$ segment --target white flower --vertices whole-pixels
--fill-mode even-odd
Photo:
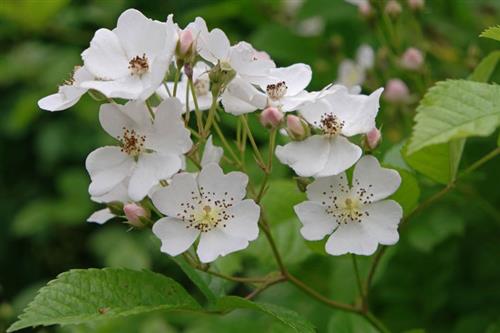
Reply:
[[[250,242],[258,237],[258,223],[260,208],[253,200],[248,199],[244,200],[248,178],[245,174],[238,172],[232,172],[226,175],[216,163],[210,163],[202,168],[201,172],[195,177],[188,173],[182,173],[174,176],[170,185],[155,192],[152,197],[154,205],[166,216],[155,223],[153,227],[153,232],[162,242],[161,251],[170,255],[175,256],[184,252],[200,237],[197,253],[201,261],[205,263],[214,261],[218,257],[246,248]]]
[[[340,84],[345,86],[349,88],[353,88],[357,91],[361,91],[360,85],[364,82],[366,77],[364,68],[360,65],[353,61],[349,59],[342,61],[339,66],[338,73],[338,78],[337,82]]]
[[[84,81],[94,80],[94,77],[83,67],[75,67],[75,70],[70,80],[66,81],[64,85],[60,86],[57,93],[44,97],[38,101],[38,106],[42,109],[49,111],[59,111],[67,109],[71,107],[77,103],[81,97],[83,95],[87,92],[88,88],[82,88],[81,85]]]
[[[356,61],[359,66],[366,70],[373,68],[375,61],[375,56],[374,51],[372,47],[366,44],[362,44],[358,49],[356,55]]]
[[[244,110],[248,112],[269,107],[275,107],[279,109],[283,112],[288,112],[296,110],[305,103],[312,100],[314,95],[304,90],[311,81],[312,73],[310,66],[300,63],[282,68],[273,68],[268,71],[268,75],[260,80],[259,86],[260,90],[243,80],[236,78],[230,83],[222,97],[222,102],[224,106],[230,113],[241,114],[240,110]]]
[[[305,120],[321,133],[309,137],[302,141],[295,141],[276,148],[276,155],[281,162],[290,166],[300,176],[307,177],[311,176],[318,177],[324,177],[338,174],[350,167],[360,158],[362,152],[360,147],[350,142],[346,137],[367,133],[375,126],[375,118],[379,108],[379,99],[383,89],[378,89],[369,96],[350,94],[347,88],[336,86],[331,92],[325,93],[316,101],[306,104],[300,111]]]
[[[169,178],[183,166],[183,154],[190,150],[192,143],[189,132],[184,126],[182,118],[182,104],[175,98],[168,98],[159,105],[153,122],[144,104],[135,102],[130,102],[123,106],[115,104],[102,104],[99,116],[101,124],[108,133],[120,141],[122,147],[112,146],[103,147],[94,151],[87,157],[86,166],[92,180],[89,191],[92,196],[101,196],[107,193],[129,176],[128,195],[135,201],[140,201],[147,194],[149,190],[161,180]]]
[[[399,174],[394,170],[382,168],[376,158],[369,156],[365,156],[356,164],[351,188],[348,184],[346,174],[317,179],[307,187],[307,195],[309,200],[296,205],[294,209],[302,224],[301,233],[306,240],[320,240],[331,234],[326,243],[326,252],[332,255],[339,255],[350,253],[361,255],[370,255],[375,252],[378,244],[391,245],[396,243],[399,238],[397,229],[402,216],[402,208],[398,203],[392,200],[383,200],[396,191],[401,181]]]
[[[198,106],[201,111],[209,109],[212,103],[212,94],[210,90],[210,80],[208,76],[208,72],[210,68],[206,63],[199,61],[193,68],[193,84],[195,89],[195,93],[197,98]],[[176,94],[176,96],[184,106],[185,111],[186,95],[186,91],[188,84],[188,77],[183,73],[181,79],[178,83]],[[163,99],[168,98],[168,93],[166,87],[163,85],[157,89],[156,93]],[[188,101],[190,111],[195,110],[195,106],[191,91],[189,91]],[[167,85],[171,93],[173,92],[174,82],[167,82]]]
[[[115,97],[129,99],[147,99],[160,85],[164,78],[170,64],[177,41],[176,27],[169,16],[167,23],[151,20],[135,9],[129,9],[122,13],[118,20],[116,28],[112,30],[100,29],[96,32],[88,48],[81,54],[86,68],[96,79],[82,83],[82,87],[97,90],[109,97]]]
[[[98,203],[102,203],[106,204],[114,202],[128,203],[133,201],[128,195],[128,178],[118,184],[111,190],[107,193],[101,196],[95,196],[91,197],[91,200]],[[86,221],[100,224],[102,224],[117,216],[108,208],[103,208],[93,213]]]

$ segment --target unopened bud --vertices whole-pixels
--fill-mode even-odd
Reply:
[[[394,18],[398,17],[401,13],[402,12],[402,8],[398,1],[396,0],[389,0],[386,5],[384,10],[386,14]]]
[[[380,130],[375,127],[374,128],[367,133],[366,132],[365,139],[365,147],[369,149],[369,150],[373,150],[380,144],[381,140],[382,139]]]
[[[274,107],[267,107],[267,108],[263,110],[260,116],[260,121],[263,126],[270,128],[274,128],[278,127],[281,123],[283,119],[284,116],[282,112],[278,109]]]
[[[409,100],[409,90],[406,84],[402,80],[398,79],[392,79],[387,82],[384,93],[384,97],[387,101],[392,102],[398,103],[405,102]]]
[[[187,54],[190,50],[194,41],[193,35],[189,29],[188,29],[181,31],[179,38],[179,51],[183,54]]]
[[[308,136],[310,132],[309,127],[306,122],[301,119],[300,117],[293,115],[288,115],[286,120],[287,124],[287,126],[286,130],[291,139],[298,141],[303,139]]]
[[[139,227],[143,227],[144,225],[142,221],[140,220],[143,218],[149,218],[150,214],[149,213],[146,209],[139,205],[134,203],[128,203],[130,204],[126,204],[123,208],[123,211],[128,220],[129,223],[134,226]]]
[[[372,8],[369,2],[367,1],[366,1],[358,4],[358,11],[361,16],[366,18],[370,17],[373,13]]]
[[[408,0],[408,6],[414,11],[419,11],[423,9],[425,5],[425,0]]]
[[[411,70],[417,70],[423,65],[424,61],[424,57],[422,53],[419,49],[413,47],[409,47],[404,53],[401,58],[401,59],[400,63],[403,68]]]

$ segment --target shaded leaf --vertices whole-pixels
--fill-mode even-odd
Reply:
[[[480,37],[488,38],[500,41],[500,25],[492,27],[491,27],[487,29],[480,34]]]

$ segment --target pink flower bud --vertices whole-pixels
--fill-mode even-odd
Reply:
[[[387,82],[384,93],[384,96],[387,101],[392,102],[398,103],[408,101],[409,97],[409,90],[406,84],[402,80],[398,79],[392,79]]]
[[[187,54],[191,47],[194,41],[194,39],[192,33],[189,29],[188,29],[181,31],[179,38],[179,50],[182,55],[183,55]]]
[[[416,11],[421,10],[424,8],[425,4],[425,0],[408,0],[408,5],[412,10]]]
[[[424,61],[424,57],[422,53],[419,49],[413,47],[409,47],[404,53],[401,58],[400,63],[403,68],[411,70],[417,70],[423,65]]]
[[[374,150],[379,144],[381,140],[381,134],[380,130],[375,127],[367,133],[365,137],[365,139],[366,147],[370,149],[370,150]]]
[[[372,14],[372,8],[369,2],[367,1],[365,2],[361,2],[358,6],[358,11],[362,17],[370,17]]]
[[[307,134],[308,130],[307,132],[308,127],[306,123],[300,118],[298,116],[292,115],[288,115],[286,119],[287,125],[286,131],[291,138],[295,140],[300,140],[304,139]]]
[[[260,116],[260,121],[263,126],[273,128],[278,127],[281,122],[284,116],[282,112],[276,108],[274,107],[267,107],[267,108],[263,110]]]
[[[387,14],[392,17],[396,17],[400,15],[402,11],[402,8],[398,1],[394,0],[389,0],[386,5],[384,10],[386,14]]]
[[[149,213],[141,206],[134,203],[128,203],[130,204],[125,204],[123,208],[124,213],[127,218],[129,223],[137,227],[141,227],[145,226],[143,224],[140,220],[141,217],[149,218]]]

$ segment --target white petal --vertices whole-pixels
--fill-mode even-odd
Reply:
[[[281,110],[284,112],[288,112],[295,111],[301,108],[306,104],[311,101],[315,98],[314,94],[309,93],[305,91],[303,91],[293,96],[285,96],[279,100],[279,104],[281,104]]]
[[[378,245],[376,240],[366,232],[360,223],[352,222],[353,223],[341,224],[329,238],[325,246],[326,252],[332,255],[340,255],[348,253],[351,253],[359,255],[372,255],[376,250]]]
[[[336,221],[326,213],[326,208],[318,203],[310,201],[306,201],[294,206],[294,209],[303,226],[300,231],[303,236],[306,240],[322,240],[326,235],[331,234],[337,225]]]
[[[98,29],[90,43],[90,47],[82,53],[82,57],[85,67],[94,77],[105,80],[113,80],[130,75],[129,64],[129,60],[126,55],[118,38],[115,33],[107,29]]]
[[[375,56],[374,51],[372,47],[366,44],[362,44],[358,49],[356,55],[356,61],[358,64],[360,66],[364,69],[370,69],[374,66]]]
[[[223,232],[221,229],[216,228],[208,232],[201,233],[200,240],[197,250],[197,253],[201,262],[206,263],[214,261],[219,256],[224,256],[230,253],[246,248],[249,244],[248,240],[231,236]]]
[[[359,160],[355,167],[353,177],[353,191],[356,191],[361,188],[365,189],[369,194],[373,194],[370,198],[371,202],[386,198],[395,192],[398,188],[401,182],[401,178],[398,172],[394,170],[380,167],[380,164],[376,158],[372,156],[365,156]]]
[[[327,161],[330,147],[330,144],[328,140],[322,136],[318,135],[314,135],[302,141],[297,141],[291,142],[283,146],[277,146],[276,151],[276,155],[281,163],[288,165],[294,170],[297,175],[305,177],[313,176],[323,169]]]
[[[218,60],[227,60],[229,56],[230,43],[227,37],[223,31],[217,28],[207,33],[200,33],[199,39],[200,45],[198,46],[198,50],[201,57],[210,62],[216,64]]]
[[[246,194],[246,188],[248,181],[248,176],[241,172],[231,172],[225,175],[224,174],[220,166],[214,163],[204,166],[198,176],[198,182],[201,193],[209,194],[214,198],[221,200],[224,199],[231,203],[237,202],[243,199]]]
[[[78,102],[82,95],[86,93],[87,89],[84,89],[73,86],[63,86],[59,88],[59,92],[55,94],[50,95],[43,98],[38,101],[38,105],[41,109],[49,111],[59,111],[67,109],[73,106]]]
[[[341,62],[338,71],[338,82],[343,85],[350,87],[362,84],[365,80],[365,69],[361,66],[351,60],[345,60]]]
[[[140,201],[146,196],[153,186],[155,186],[160,180],[169,178],[181,168],[182,162],[179,156],[171,154],[147,153],[139,156],[136,167],[133,172],[130,178],[129,189],[129,196],[134,201]]]
[[[86,167],[90,175],[92,181],[89,187],[89,193],[93,196],[102,196],[111,190],[127,177],[128,177],[135,163],[130,156],[122,152],[119,147],[109,146],[105,147],[99,148],[89,154],[86,160]]]
[[[129,102],[124,106],[117,104],[110,103],[101,105],[99,113],[99,120],[103,128],[107,133],[116,138],[122,137],[124,133],[124,129],[133,130],[141,134],[148,130],[148,121],[150,126],[151,122],[148,118],[147,110],[144,106],[140,107],[135,102]],[[133,116],[134,118],[130,117],[129,115]]]
[[[380,96],[383,92],[383,88],[380,88],[368,96],[364,95],[357,95],[350,93],[345,87],[337,90],[332,94],[325,96],[325,98],[331,105],[331,112],[345,122],[341,133],[347,136],[351,136],[368,132],[375,127],[375,118],[379,109],[379,102]]]
[[[327,161],[324,166],[319,172],[314,175],[317,177],[325,177],[339,174],[349,168],[357,162],[360,157],[362,153],[361,148],[354,144],[344,137],[338,136],[329,140],[329,144],[330,146]]]
[[[331,202],[336,197],[340,197],[350,193],[350,190],[345,172],[335,176],[316,178],[312,183],[307,186],[307,191],[306,191],[308,199],[319,203],[326,202]]]
[[[111,219],[115,217],[115,215],[111,212],[109,208],[105,208],[94,212],[87,220],[87,222],[97,223],[99,224],[103,224]]]
[[[127,74],[126,76],[119,78],[115,80],[107,81],[102,81],[98,80],[92,81],[86,81],[81,84],[81,87],[89,89],[94,89],[100,92],[106,96],[110,98],[138,99],[144,91],[143,83],[140,78],[134,75]]]
[[[321,118],[325,115],[331,113],[331,106],[324,97],[327,93],[324,95],[320,93],[319,95],[321,97],[309,103],[304,104],[299,111],[306,121],[310,124],[317,128],[319,128],[321,124]]]
[[[298,63],[287,67],[270,69],[269,72],[268,82],[260,85],[264,92],[268,84],[274,84],[281,81],[285,81],[287,88],[287,96],[293,96],[301,92],[307,87],[311,80],[312,76],[312,72],[310,66],[302,63]]]
[[[229,61],[233,69],[245,80],[253,84],[261,84],[268,76],[269,70],[275,67],[274,61],[255,58],[256,51],[248,42],[240,42],[232,47],[231,48]]]
[[[149,59],[163,51],[164,51],[167,40],[167,29],[166,24],[161,22],[152,20],[146,17],[139,11],[135,9],[128,9],[122,13],[118,19],[117,26],[113,31],[118,37],[129,59],[129,60],[136,56],[142,56],[144,53]]]
[[[206,143],[201,161],[201,166],[203,167],[209,164],[210,163],[214,163],[219,164],[223,154],[223,149],[214,145],[213,144],[212,140],[212,136],[209,136]]]
[[[169,185],[160,189],[153,193],[152,198],[153,204],[164,214],[171,217],[175,217],[179,214],[183,212],[185,208],[180,204],[192,203],[197,202],[197,198],[199,197],[199,190],[195,179],[192,174],[186,173],[179,174],[176,174]]]
[[[252,200],[246,199],[229,208],[227,214],[235,216],[224,223],[226,226],[222,228],[226,234],[236,237],[245,239],[249,241],[255,240],[258,236],[259,231],[258,222],[260,214],[260,207]]]
[[[258,90],[252,85],[243,79],[239,76],[236,76],[227,87],[222,100],[225,107],[227,103],[227,94],[232,96],[234,101],[240,101],[241,105],[241,108],[245,110],[247,108],[253,111],[257,109],[265,109],[267,102],[267,95],[263,93]],[[225,111],[233,114],[240,113],[236,110],[230,109]],[[247,107],[247,105],[253,106],[253,108]],[[228,106],[231,107],[230,103]]]
[[[372,204],[366,206],[365,209],[369,216],[364,216],[361,224],[368,234],[369,234],[381,244],[388,245],[393,245],[398,241],[399,237],[398,230],[397,230],[403,214],[401,206],[396,202],[392,200],[386,200]]]
[[[152,229],[153,233],[162,241],[161,251],[172,256],[176,256],[186,251],[194,242],[199,234],[199,231],[193,228],[187,228],[186,223],[175,218],[166,217],[160,219],[153,225]]]
[[[221,101],[225,111],[236,116],[248,113],[253,112],[258,108],[232,95],[226,91],[222,94]]]
[[[192,143],[189,130],[185,128],[183,120],[181,115],[183,111],[182,105],[178,99],[173,97],[166,99],[157,107],[154,124],[154,133],[151,133],[147,143],[148,147],[160,152],[180,155],[189,151],[192,147]]]
[[[128,180],[126,179],[121,182],[108,192],[101,196],[95,196],[91,197],[92,201],[100,203],[108,203],[116,201],[124,203],[132,201],[128,195]]]

